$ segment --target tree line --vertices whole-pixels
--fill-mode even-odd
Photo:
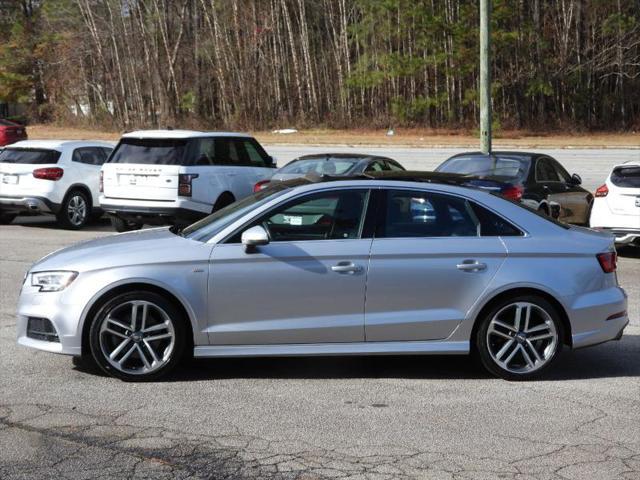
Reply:
[[[28,103],[32,119],[67,121],[126,128],[178,125],[225,128],[268,128],[280,126],[375,127],[399,126],[473,128],[478,119],[478,2],[465,0],[0,0],[0,101]],[[640,0],[493,0],[492,63],[494,116],[502,127],[534,129],[631,129],[640,127]]]

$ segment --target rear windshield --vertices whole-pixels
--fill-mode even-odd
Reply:
[[[636,188],[640,188],[640,166],[626,166],[622,167],[618,167],[614,169],[611,175],[611,182],[615,185],[619,187]]]
[[[501,177],[512,181],[516,180],[521,182],[525,179],[528,173],[531,160],[527,157],[504,155],[497,156],[471,155],[469,156],[461,156],[450,158],[438,167],[435,171],[450,173],[466,174],[470,175],[479,176]]]
[[[0,163],[29,164],[56,164],[61,154],[60,151],[44,149],[29,149],[7,148],[0,152]]]
[[[293,161],[280,169],[279,173],[290,174],[296,174],[305,175],[309,173],[315,173],[319,175],[339,175],[346,174],[361,158],[330,158],[322,157],[324,158],[301,159]]]
[[[183,165],[187,143],[187,139],[140,139],[124,138],[119,142],[107,163],[134,164],[178,165]]]

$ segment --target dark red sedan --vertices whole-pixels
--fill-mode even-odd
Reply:
[[[0,147],[4,146],[23,140],[27,140],[28,136],[25,127],[21,125],[4,119],[0,119]]]

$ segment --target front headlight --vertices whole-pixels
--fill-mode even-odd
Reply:
[[[65,289],[77,276],[79,272],[69,271],[44,271],[40,272],[35,272],[31,274],[31,285],[34,287],[40,287],[39,292],[56,292]]]

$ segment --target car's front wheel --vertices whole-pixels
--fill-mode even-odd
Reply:
[[[90,346],[92,355],[99,366],[108,374],[126,381],[146,381],[155,380],[171,371],[180,362],[186,343],[185,319],[175,305],[156,293],[145,291],[135,291],[130,293],[120,294],[105,303],[94,318],[90,330]]]
[[[482,364],[493,375],[510,380],[527,380],[537,376],[551,365],[561,351],[563,343],[563,327],[560,316],[555,307],[542,297],[533,295],[526,295],[498,302],[480,320],[475,339],[475,345]]]

